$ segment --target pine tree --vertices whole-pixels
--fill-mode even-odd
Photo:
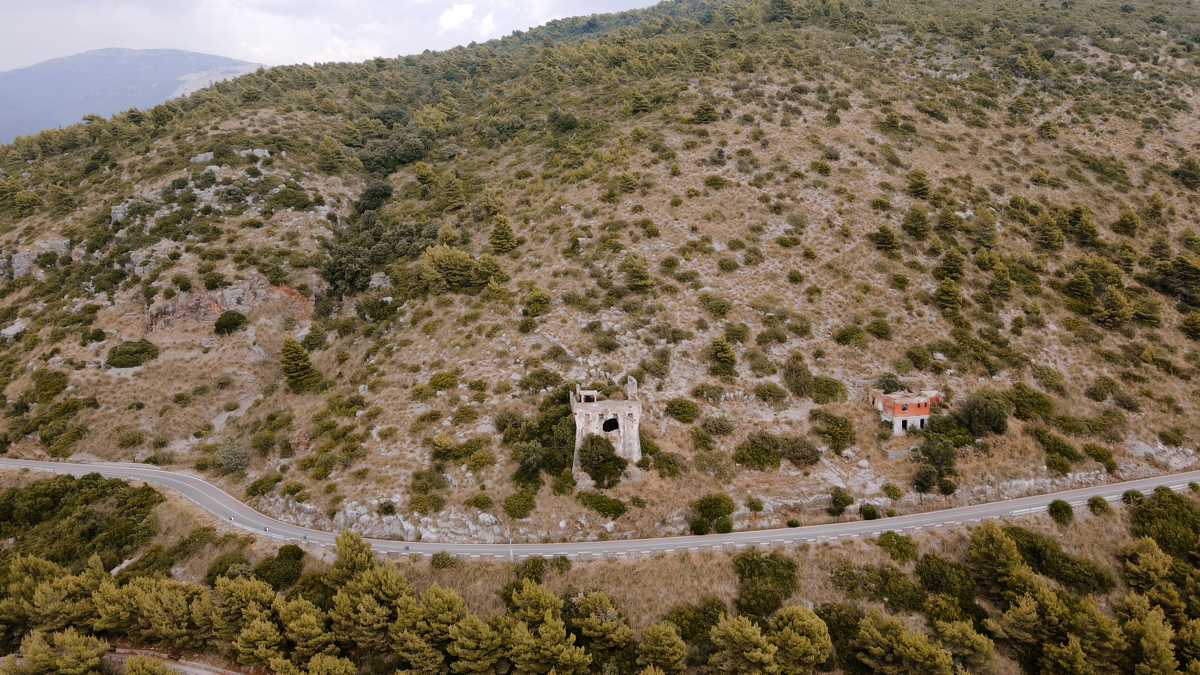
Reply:
[[[1186,337],[1192,340],[1200,340],[1200,311],[1191,310],[1184,318],[1181,324],[1180,329]]]
[[[905,675],[909,673],[921,673],[925,675],[953,675],[952,659],[947,651],[938,647],[923,634],[909,631],[899,620],[892,618],[883,619],[876,613],[865,618],[860,624],[856,645],[858,649],[856,657],[874,673],[881,675]]]
[[[1134,667],[1134,672],[1138,675],[1173,675],[1179,665],[1174,653],[1172,642],[1175,633],[1167,622],[1161,609],[1155,606],[1150,611],[1144,622],[1140,645],[1141,659]]]
[[[1022,559],[1014,542],[994,522],[984,521],[971,534],[968,552],[968,558],[972,574],[984,591],[996,597],[1008,589],[1004,582],[1013,568],[1023,564]]]
[[[354,675],[358,672],[356,665],[348,659],[324,654],[320,654],[313,657],[308,667],[308,675]]]
[[[1067,643],[1060,645],[1048,644],[1044,647],[1041,663],[1041,672],[1068,675],[1095,675],[1095,670],[1087,660],[1077,636],[1070,635]]]
[[[1133,308],[1123,293],[1115,286],[1109,286],[1102,295],[1097,306],[1093,312],[1093,316],[1098,324],[1106,328],[1113,329],[1119,328],[1129,322],[1133,316]]]
[[[1111,228],[1115,233],[1131,237],[1135,237],[1140,229],[1140,218],[1135,210],[1128,208],[1122,208],[1118,218]]]
[[[502,215],[498,215],[493,218],[495,223],[492,230],[489,243],[494,254],[498,256],[506,254],[517,248],[518,244],[516,236],[508,218]]]
[[[630,253],[624,258],[619,267],[620,271],[625,275],[626,284],[630,290],[636,293],[647,293],[653,290],[654,283],[649,271],[646,259]]]
[[[293,659],[300,664],[305,664],[313,657],[319,654],[337,655],[338,649],[333,643],[333,635],[328,630],[321,619],[313,613],[305,612],[285,625],[285,634],[289,642],[295,645],[291,653]]]
[[[962,280],[965,270],[965,256],[957,248],[951,247],[945,251],[939,264],[933,272],[935,278],[941,280],[949,279],[957,282]]]
[[[125,661],[124,668],[125,675],[173,675],[173,671],[169,669],[159,661],[140,655],[135,655]]]
[[[693,115],[693,120],[697,123],[701,124],[714,122],[719,120],[719,115],[715,107],[711,102],[704,100],[695,108]],[[698,52],[697,59],[705,64],[704,70],[706,70],[710,62],[702,52]]]
[[[434,648],[443,649],[451,640],[450,629],[464,619],[468,612],[463,599],[452,590],[443,588],[435,583],[420,596],[421,619],[417,626],[418,633]]]
[[[994,650],[994,644],[990,639],[976,631],[970,622],[964,621],[943,622],[938,620],[935,624],[935,631],[941,646],[949,652],[955,664],[967,672],[985,672],[992,661]]]
[[[868,233],[867,237],[875,246],[879,251],[890,252],[899,249],[899,243],[893,231],[887,225],[880,225],[876,232],[872,233]]]
[[[932,193],[932,186],[928,177],[924,170],[916,169],[908,174],[907,178],[908,182],[907,191],[910,196],[917,199],[928,200]]]
[[[444,655],[413,631],[404,631],[394,636],[393,648],[402,661],[408,664],[408,669],[400,672],[416,675],[441,675],[445,674]]]
[[[461,179],[451,174],[443,179],[440,186],[440,205],[443,211],[448,212],[452,212],[463,208],[467,206],[467,199],[464,186]]]
[[[815,665],[826,661],[832,651],[832,645],[826,625],[815,613],[801,606],[789,606],[779,610],[768,624],[767,640],[777,648],[775,659],[782,675],[806,675],[811,672]]]
[[[943,312],[957,312],[962,308],[963,299],[956,284],[950,279],[944,279],[938,284],[933,297],[934,301]]]
[[[532,285],[524,300],[525,312],[528,317],[535,318],[544,315],[549,311],[552,298],[548,290],[537,285]]]
[[[633,632],[605,593],[597,590],[584,595],[578,602],[576,609],[570,621],[571,631],[581,635],[584,647],[593,654],[622,649],[633,640]]]
[[[575,636],[567,634],[563,621],[547,610],[536,629],[531,631],[524,622],[518,622],[514,631],[511,657],[517,672],[535,675],[543,675],[553,670],[559,675],[585,675],[593,659],[580,647],[574,645]]]
[[[914,204],[906,211],[902,226],[903,231],[913,238],[919,240],[924,240],[930,233],[931,227],[928,215],[928,210],[923,206],[918,204]]]
[[[505,651],[500,634],[474,615],[469,614],[449,629],[450,642],[447,646],[447,652],[455,660],[450,664],[451,671],[457,675],[492,675],[498,672],[497,665]]]
[[[537,630],[547,613],[554,618],[560,618],[563,602],[548,589],[528,579],[523,579],[520,587],[512,593],[512,605],[508,610],[514,619],[525,623],[530,630]]]
[[[997,262],[992,268],[993,278],[988,287],[989,293],[994,297],[1000,300],[1008,300],[1013,296],[1014,284],[1012,280],[1007,266],[1001,262]]]
[[[293,393],[302,393],[316,389],[320,385],[321,379],[320,373],[313,368],[307,352],[301,344],[293,338],[289,337],[284,339],[281,348],[281,368],[289,387]]]
[[[710,630],[710,637],[716,651],[709,657],[709,665],[715,672],[733,675],[774,675],[781,672],[774,659],[778,649],[763,636],[759,627],[744,616],[733,618],[723,614],[716,625]]]
[[[736,355],[729,343],[722,337],[715,337],[708,353],[708,360],[710,364],[709,373],[714,376],[732,376],[736,374],[735,368],[737,361]]]
[[[269,614],[275,594],[270,585],[257,579],[218,577],[213,594],[213,626],[214,636],[220,645],[235,648],[240,634],[252,621]]]
[[[1175,172],[1175,174],[1186,188],[1193,191],[1200,187],[1200,163],[1194,158],[1190,156],[1184,158]]]
[[[1061,250],[1065,243],[1065,237],[1062,231],[1050,216],[1044,212],[1034,224],[1034,237],[1037,248],[1043,251],[1052,252]]]
[[[257,618],[251,622],[239,633],[236,643],[237,659],[240,664],[247,665],[266,665],[270,663],[271,659],[281,657],[284,644],[284,639],[274,622],[261,618]]]
[[[656,667],[666,675],[680,675],[685,672],[687,647],[673,624],[664,622],[650,626],[643,631],[642,641],[638,645],[638,664],[642,666]]]
[[[380,566],[378,561],[369,544],[363,540],[361,534],[353,530],[345,529],[335,538],[336,550],[336,558],[334,563],[326,573],[327,583],[334,588],[338,588],[356,578],[361,574]]]

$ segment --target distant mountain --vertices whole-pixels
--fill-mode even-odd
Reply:
[[[197,90],[214,82],[257,70],[258,65],[225,57],[168,49],[149,50],[103,49],[46,61],[29,67],[0,73],[0,143],[8,143],[18,136],[77,122],[87,113],[107,116],[132,107],[145,108]]]

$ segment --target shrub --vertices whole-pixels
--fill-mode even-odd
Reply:
[[[294,585],[300,578],[303,572],[303,559],[305,554],[299,546],[292,544],[288,544],[279,548],[276,555],[262,560],[254,569],[254,576],[270,585],[274,590],[278,591]]]
[[[892,331],[890,325],[885,319],[878,318],[868,323],[864,330],[876,338],[882,340],[892,340]]]
[[[377,510],[379,514],[385,516],[394,515],[396,511],[395,503],[389,500],[383,500],[378,504]]]
[[[1007,420],[1009,413],[1009,407],[1006,399],[992,392],[980,392],[970,396],[961,404],[955,414],[957,421],[975,437],[979,437],[989,433],[1002,434],[1007,431]]]
[[[911,561],[917,560],[917,547],[912,537],[898,534],[894,532],[884,532],[876,542],[883,550],[887,551],[893,560],[902,564]]]
[[[1055,521],[1064,526],[1068,525],[1073,521],[1074,515],[1072,506],[1067,502],[1060,499],[1056,499],[1049,504],[1048,513]]]
[[[748,510],[755,513],[763,512],[764,508],[764,505],[761,499],[753,497],[747,499],[744,503]]]
[[[1094,443],[1087,443],[1082,448],[1084,454],[1104,466],[1107,472],[1112,473],[1116,471],[1117,465],[1113,457],[1110,449],[1101,445]]]
[[[888,482],[881,486],[881,492],[890,499],[895,500],[902,498],[903,494],[902,488],[892,483]]]
[[[1089,498],[1087,503],[1090,510],[1093,514],[1098,516],[1112,514],[1113,510],[1111,506],[1106,499],[1098,495]]]
[[[796,528],[800,526],[799,520],[795,519],[789,519],[786,525],[790,528]]]
[[[754,390],[757,398],[766,403],[772,404],[781,402],[787,398],[787,392],[782,387],[770,382],[757,385]]]
[[[445,569],[457,566],[459,562],[455,556],[445,551],[436,552],[431,558],[430,565],[432,569]]]
[[[282,476],[275,474],[270,474],[259,478],[254,481],[247,487],[246,492],[247,497],[253,497],[265,495],[273,491],[275,485],[282,481]]]
[[[577,497],[578,501],[583,505],[596,511],[601,515],[610,519],[614,519],[618,518],[626,512],[627,508],[625,504],[619,500],[615,499],[593,492],[581,492]]]
[[[1020,420],[1027,421],[1039,418],[1048,418],[1054,413],[1054,403],[1052,398],[1048,395],[1033,389],[1024,383],[1017,383],[1004,395],[1012,406],[1013,416]]]
[[[699,416],[701,411],[699,406],[693,401],[683,398],[674,398],[667,402],[665,409],[665,413],[680,422],[687,424],[694,422]]]
[[[135,430],[122,430],[118,436],[117,444],[119,448],[126,449],[140,446],[144,441],[144,435],[141,431]]]
[[[511,495],[505,499],[504,506],[504,512],[510,517],[516,519],[524,519],[533,511],[536,505],[533,492],[523,491]]]
[[[733,524],[731,518],[727,516],[720,517],[714,523],[714,528],[717,533],[727,534],[733,531]]]
[[[825,441],[834,451],[838,453],[856,442],[856,433],[850,420],[821,409],[815,409],[810,412],[810,419],[818,425],[813,427],[813,431]]]
[[[918,493],[925,494],[931,493],[937,483],[939,475],[936,468],[928,464],[920,464],[913,478],[913,484],[914,488]]]
[[[845,400],[847,395],[846,389],[842,382],[834,378],[826,376],[817,376],[812,379],[812,390],[811,397],[814,402],[820,405],[838,401]]]
[[[770,468],[777,468],[782,455],[770,444],[758,443],[755,438],[758,434],[754,434],[744,442],[736,447],[734,454],[734,461],[740,465],[761,471]],[[762,434],[766,432],[758,432]]]
[[[834,488],[831,492],[832,501],[831,506],[826,509],[830,516],[840,516],[844,514],[846,508],[854,503],[854,498],[843,488],[839,486]]]
[[[860,514],[864,520],[873,520],[878,519],[880,515],[876,507],[870,504],[865,504],[860,507]]]
[[[709,521],[715,520],[723,516],[730,516],[736,508],[734,501],[727,495],[723,493],[717,493],[700,498],[689,505],[692,511],[699,517]]]
[[[247,318],[241,313],[233,310],[229,310],[222,313],[215,323],[214,328],[215,333],[222,336],[230,334],[244,327],[247,323]]]
[[[865,347],[865,333],[862,327],[853,324],[849,324],[840,328],[834,332],[832,337],[837,344],[847,346],[852,345],[861,348]]]
[[[714,436],[726,436],[732,433],[735,429],[733,422],[725,416],[713,418],[707,418],[701,422],[701,428],[708,433]]]
[[[159,355],[159,349],[147,340],[143,339],[136,341],[127,341],[110,349],[106,359],[106,366],[120,369],[138,367],[149,361],[156,359]]]
[[[776,611],[798,588],[797,572],[799,567],[796,561],[776,551],[765,555],[756,549],[751,549],[734,556],[734,570],[738,578],[738,596],[735,601],[736,608],[743,615],[759,620],[763,619]]]
[[[1016,526],[1005,526],[1002,532],[1016,544],[1017,549],[1025,563],[1036,573],[1052,578],[1077,593],[1084,594],[1090,593],[1099,594],[1107,593],[1115,584],[1112,575],[1100,564],[1086,557],[1072,555],[1065,552],[1055,537],[1032,532]]]
[[[698,536],[708,535],[711,530],[711,524],[709,520],[702,518],[695,518],[690,523],[689,528],[692,534]]]

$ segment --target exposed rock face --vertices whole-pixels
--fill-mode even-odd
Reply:
[[[331,521],[319,507],[313,504],[295,502],[292,496],[269,494],[260,498],[258,508],[261,512],[284,522],[312,529],[331,531]]]
[[[151,332],[170,326],[182,320],[194,320],[202,322],[214,322],[224,311],[233,310],[244,312],[257,306],[269,303],[284,303],[288,312],[298,317],[311,315],[314,302],[289,286],[272,286],[264,278],[256,276],[226,288],[213,291],[197,291],[181,293],[174,298],[153,303],[147,311],[145,330]],[[142,301],[140,293],[135,292],[127,297],[118,297],[118,304],[128,303],[131,309]]]

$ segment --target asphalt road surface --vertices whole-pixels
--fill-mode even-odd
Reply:
[[[506,558],[515,560],[535,556],[564,556],[574,559],[632,556],[722,548],[764,547],[822,542],[876,536],[887,531],[909,533],[923,529],[976,523],[983,520],[1025,515],[1046,510],[1051,500],[1063,499],[1079,510],[1090,497],[1098,495],[1116,502],[1126,490],[1135,489],[1147,493],[1162,485],[1177,491],[1186,490],[1189,482],[1200,481],[1200,470],[1029,497],[867,521],[859,520],[793,528],[746,531],[700,536],[679,536],[663,538],[555,543],[477,544],[368,540],[375,551],[392,555],[430,555],[443,551],[465,558]],[[203,480],[148,465],[84,464],[0,458],[0,467],[26,469],[79,476],[95,472],[107,477],[143,481],[176,491],[228,523],[261,536],[312,546],[334,546],[335,534],[284,523],[263,514]]]

